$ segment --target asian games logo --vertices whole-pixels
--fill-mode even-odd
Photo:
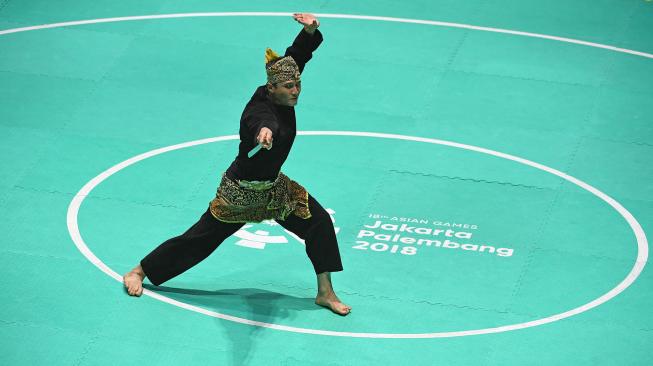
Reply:
[[[303,245],[305,245],[304,241],[292,232],[285,229],[274,220],[266,220],[258,224],[246,224],[233,235],[239,239],[235,244],[240,246],[257,249],[265,249],[267,244],[286,244],[289,242],[288,237],[289,236]],[[335,226],[334,210],[327,208],[326,210],[329,214],[332,222]],[[257,228],[261,225],[269,226],[269,229],[263,230]],[[335,232],[337,235],[340,229],[341,228],[334,226]],[[283,233],[279,235],[279,228],[281,228]],[[276,232],[272,234],[269,230],[275,230]]]

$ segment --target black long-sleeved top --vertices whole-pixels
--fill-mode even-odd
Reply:
[[[296,135],[296,121],[294,107],[283,106],[275,104],[268,99],[265,84],[258,87],[243,111],[240,122],[240,141],[238,155],[227,170],[227,176],[233,179],[252,181],[275,180],[290,151]],[[312,54],[319,46],[323,40],[322,33],[318,29],[311,35],[302,29],[295,39],[291,46],[287,48],[284,56],[292,56],[299,68],[301,74],[306,63],[312,58]],[[256,137],[262,127],[268,127],[272,132],[273,142],[271,150],[263,148],[249,159],[248,152],[257,145]]]

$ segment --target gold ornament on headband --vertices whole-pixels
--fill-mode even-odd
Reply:
[[[267,79],[268,83],[275,84],[280,82],[284,82],[292,80],[296,80],[300,78],[299,68],[295,61],[291,56],[281,57],[271,49],[267,47],[265,55]]]
[[[265,61],[266,65],[270,63],[272,61],[274,61],[280,58],[280,57],[276,52],[269,48],[266,48],[265,55]]]

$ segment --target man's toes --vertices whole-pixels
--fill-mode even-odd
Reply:
[[[134,296],[139,296],[139,292],[143,291],[142,290],[142,288],[138,288],[140,287],[134,284],[130,284],[125,286],[129,295]]]
[[[349,308],[343,305],[342,305],[337,308],[337,309],[339,313],[344,315],[349,313]]]

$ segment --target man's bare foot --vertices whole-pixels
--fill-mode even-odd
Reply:
[[[143,291],[142,283],[145,275],[140,265],[138,266],[123,276],[123,281],[125,288],[129,295],[134,296],[141,296]]]
[[[333,292],[329,294],[318,294],[315,301],[316,304],[331,309],[334,313],[345,316],[349,314],[352,308],[341,302]]]

